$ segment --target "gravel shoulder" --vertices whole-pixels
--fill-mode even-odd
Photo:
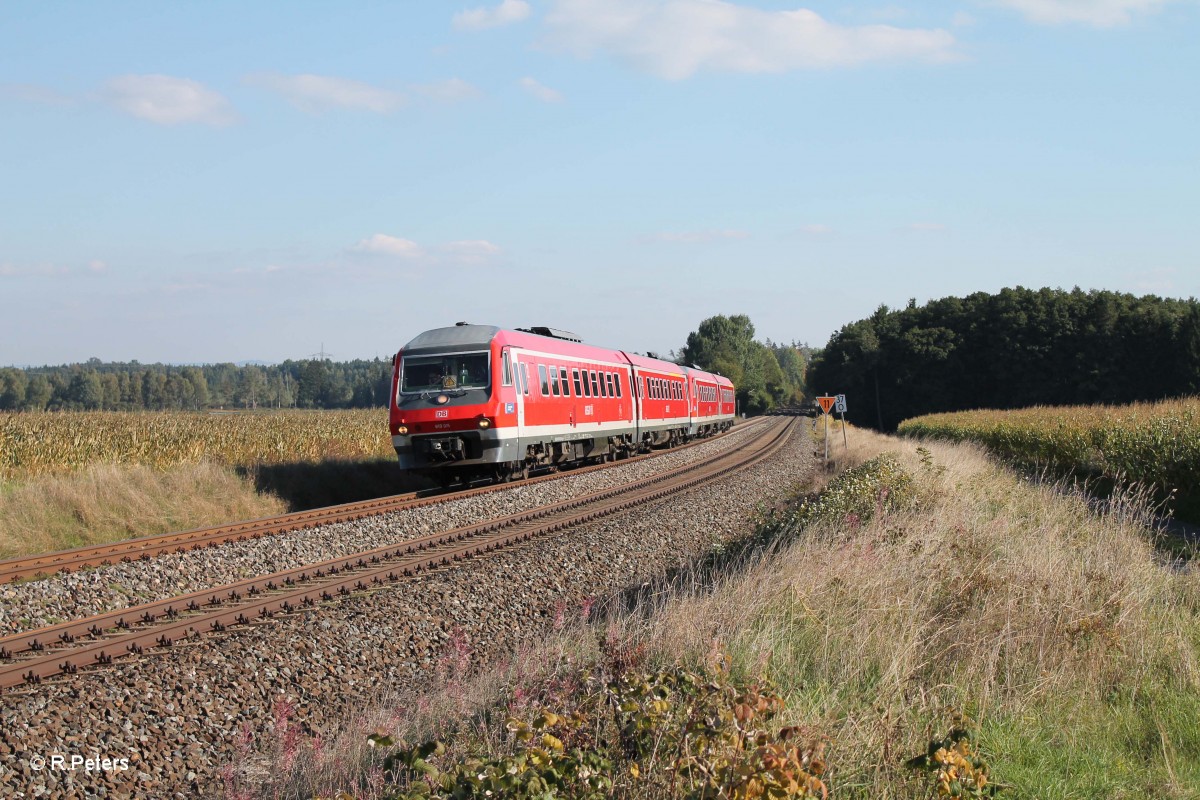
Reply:
[[[270,729],[273,711],[281,701],[292,709],[292,721],[308,734],[329,737],[344,718],[401,688],[430,680],[452,639],[478,665],[517,651],[523,642],[541,639],[562,607],[634,586],[753,531],[755,512],[773,503],[810,475],[814,465],[807,439],[801,431],[776,455],[756,467],[703,488],[549,538],[274,621],[189,643],[61,683],[46,684],[31,693],[0,696],[0,797],[187,797],[220,795],[222,771],[246,745],[249,735]],[[29,758],[53,753],[129,759],[129,770],[104,772],[30,771]],[[552,487],[568,496],[584,491],[556,480],[528,488]],[[677,455],[700,458],[704,446]],[[610,475],[606,470],[579,478]],[[542,496],[532,506],[552,502]]]

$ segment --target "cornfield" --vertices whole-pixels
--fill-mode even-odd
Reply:
[[[135,464],[161,469],[183,464],[207,461],[234,466],[333,459],[385,458],[394,454],[388,432],[386,410],[340,410],[215,414],[183,412],[128,413],[124,412],[0,413],[0,480],[15,480],[39,475],[69,473],[96,463]]]
[[[1178,518],[1200,523],[1200,397],[1124,406],[1037,407],[1010,411],[972,411],[926,415],[907,420],[898,427],[902,435],[979,442],[997,454],[1025,465],[1049,469],[1058,473],[1101,478],[1117,484],[1139,484],[1152,488],[1160,499],[1170,502]]]

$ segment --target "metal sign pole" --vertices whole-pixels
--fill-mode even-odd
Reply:
[[[823,413],[824,419],[824,459],[827,463],[829,459],[829,429],[828,422],[830,414],[827,411]]]
[[[844,411],[841,415],[842,429],[844,441],[844,448],[848,451],[848,441],[846,429],[845,416]]]

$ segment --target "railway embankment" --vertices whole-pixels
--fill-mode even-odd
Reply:
[[[678,494],[517,546],[377,589],[174,646],[0,697],[0,761],[7,769],[0,786],[32,796],[88,796],[103,787],[108,796],[196,796],[270,784],[274,767],[245,758],[277,734],[295,758],[309,759],[337,736],[337,723],[372,703],[386,705],[396,692],[426,690],[455,663],[455,675],[476,671],[541,642],[588,599],[645,582],[753,529],[753,516],[812,473],[809,446],[797,440],[764,462]],[[657,459],[538,484],[575,497],[614,479],[623,470],[663,469],[675,460],[702,458],[735,446],[753,431],[746,431]],[[28,770],[29,758],[45,752],[64,753],[73,749],[91,754],[132,754],[128,770],[89,775]],[[172,592],[208,567],[169,561],[169,566],[149,583],[173,579]],[[493,517],[522,504],[548,501],[524,496],[516,485],[509,501],[494,498],[476,516]],[[446,521],[438,508],[405,524],[441,526],[472,516],[468,508]],[[324,555],[334,545],[318,537],[311,546]],[[243,559],[244,551],[233,548],[224,553],[227,559]],[[113,566],[147,569],[155,560]],[[123,572],[111,582],[134,580]],[[198,552],[219,555],[225,548]],[[251,572],[264,567],[245,562]]]
[[[282,723],[258,755],[268,754],[263,795],[348,792],[352,796],[450,796],[456,788],[518,797],[548,783],[564,796],[675,797],[721,784],[729,796],[752,796],[750,789],[831,790],[831,797],[976,797],[998,787],[1009,797],[1196,797],[1200,770],[1200,576],[1193,562],[1165,566],[1154,548],[1154,520],[1145,507],[1120,502],[1100,508],[1087,496],[1022,478],[973,445],[908,441],[856,431],[835,475],[821,475],[758,531],[753,548],[680,576],[672,587],[639,593],[640,603],[591,610],[585,623],[576,610],[545,642],[476,677],[456,671],[455,648],[447,648],[440,688],[418,694],[398,692],[389,704],[348,715],[320,751],[292,752]],[[248,752],[235,774],[261,762]]]

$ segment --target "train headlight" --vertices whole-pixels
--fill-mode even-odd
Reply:
[[[478,427],[481,429],[486,429],[490,427],[490,421],[486,418],[481,418],[478,422]]]
[[[409,431],[407,425],[399,425],[396,430],[397,435],[407,435]]]

